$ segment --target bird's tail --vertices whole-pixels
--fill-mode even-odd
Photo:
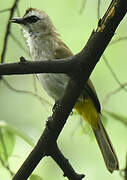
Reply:
[[[92,128],[99,146],[104,159],[106,165],[108,170],[111,172],[112,172],[119,169],[119,164],[117,158],[117,157],[114,150],[109,137],[104,127],[100,118],[100,114],[97,111],[94,105],[93,104],[92,100],[89,98],[85,99],[87,100],[82,99],[75,104],[75,108],[78,113],[82,116],[82,118],[88,122]]]
[[[119,165],[117,157],[112,145],[109,137],[104,127],[100,118],[99,116],[98,123],[98,128],[96,129],[92,128],[96,138],[97,142],[99,146],[104,159],[106,165],[108,170],[112,173],[114,170],[118,170],[119,169]]]

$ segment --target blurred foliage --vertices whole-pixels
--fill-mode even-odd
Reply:
[[[37,98],[29,93],[16,93],[14,89],[18,89],[20,91],[29,91],[40,96],[53,105],[53,100],[49,98],[42,88],[39,82],[34,80],[32,75],[23,75],[21,76],[7,76],[6,78],[13,88],[11,89],[2,81],[0,81],[0,152],[0,159],[2,160],[0,164],[0,177],[3,179],[10,180],[13,171],[15,174],[16,172],[32,149],[33,144],[36,143],[44,128],[46,119],[51,113],[51,107],[47,102],[40,103]],[[101,1],[100,11],[98,14],[98,0],[93,1],[87,0],[56,0],[52,1],[48,0],[27,0],[25,1],[19,1],[18,7],[18,11],[15,12],[15,16],[23,15],[26,9],[30,7],[40,8],[47,12],[55,24],[63,40],[72,50],[74,54],[78,52],[83,48],[93,29],[96,28],[98,21],[97,22],[98,17],[103,15],[111,0],[105,0]],[[77,172],[82,172],[86,174],[86,179],[93,180],[99,179],[108,180],[106,179],[118,180],[122,179],[117,171],[113,174],[109,174],[106,169],[98,147],[94,141],[86,134],[91,134],[88,125],[80,123],[80,117],[74,113],[69,119],[58,140],[61,150],[69,160]],[[120,164],[120,168],[124,169],[126,158],[127,145],[126,144],[127,128],[121,124],[127,123],[127,113],[126,109],[127,105],[127,93],[121,90],[121,91],[110,98],[102,107],[105,109],[103,117],[102,117],[107,128],[119,158]],[[126,16],[118,28],[113,39],[114,43],[106,49],[105,54],[110,65],[113,69],[121,83],[126,83],[126,68],[127,64],[126,57],[127,41],[125,40],[127,36],[127,30]],[[92,79],[96,88],[97,93],[101,102],[105,99],[106,95],[115,89],[119,88],[119,84],[115,80],[102,58],[91,75],[91,79]],[[20,56],[30,59],[26,44],[20,30],[17,25],[13,24],[11,27],[11,34],[6,52],[5,62],[14,62],[19,61]],[[55,163],[54,161],[49,158],[45,158],[39,165],[34,172],[35,175],[31,175],[30,180],[53,179],[63,180],[64,178],[61,171]],[[2,50],[4,40],[4,36],[9,15],[8,9],[11,7],[13,1],[6,0],[0,2],[0,10],[8,10],[0,13],[1,32],[0,37],[1,46],[0,49],[0,55]],[[122,40],[117,41],[120,37]]]
[[[105,112],[116,120],[120,121],[122,123],[127,126],[127,117],[124,116],[120,114],[115,112],[114,114],[114,112],[106,111]]]
[[[9,156],[11,156],[14,148],[15,142],[15,137],[14,133],[6,129],[2,128],[0,128],[0,160],[5,163],[6,163],[7,159],[8,161]]]
[[[3,137],[4,142],[5,141],[4,139],[4,135],[7,140],[6,141],[6,142],[9,147],[8,138],[9,138],[12,145],[12,149],[13,149],[15,144],[14,141],[14,137],[12,137],[16,135],[18,136],[31,146],[33,147],[34,145],[33,140],[28,137],[27,134],[23,134],[22,131],[21,133],[19,129],[17,129],[3,121],[0,121],[0,123],[1,133],[0,133],[2,137],[1,138]],[[10,152],[10,147],[9,150]]]
[[[30,180],[44,180],[39,176],[35,175],[31,175],[29,179]]]

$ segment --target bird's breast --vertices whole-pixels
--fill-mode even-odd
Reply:
[[[38,78],[40,81],[43,87],[48,94],[50,96],[56,101],[60,98],[61,98],[63,94],[69,79],[69,77],[65,76],[67,75],[61,74],[48,73],[44,73],[42,74],[37,74]]]
[[[63,74],[45,73],[41,73],[43,74],[37,74],[38,78],[40,81],[43,87],[50,97],[51,96],[56,102],[63,94],[65,89],[68,82],[69,78],[67,75]],[[28,44],[30,48],[30,52],[31,56],[34,61],[39,60],[39,61],[44,60],[50,60],[55,59],[54,56],[54,47],[52,41],[47,40],[38,38],[33,38],[35,39],[29,39]]]

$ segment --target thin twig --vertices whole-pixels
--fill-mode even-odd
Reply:
[[[110,65],[105,55],[103,53],[102,58],[103,58],[105,63],[106,63],[106,65],[110,71],[115,80],[119,85],[120,87],[117,89],[107,94],[104,99],[102,103],[102,106],[105,106],[111,96],[114,95],[122,89],[122,91],[123,89],[126,93],[127,91],[126,87],[125,89],[126,85],[127,84],[122,84],[116,74],[113,70],[113,69]]]
[[[100,10],[101,4],[101,0],[98,0],[97,9],[97,17],[98,21],[100,18]]]
[[[7,9],[0,10],[0,13],[3,13],[11,10],[11,8],[5,8]]]
[[[120,114],[109,111],[110,110],[103,109],[103,113],[104,112],[106,113],[110,116],[116,121],[116,120],[122,123],[123,124],[127,127],[127,118],[124,116]]]
[[[9,16],[7,25],[5,34],[4,38],[3,47],[1,55],[1,63],[5,62],[4,61],[6,52],[8,41],[9,36],[10,32],[11,25],[10,21],[12,18],[16,8],[19,1],[20,0],[15,0],[11,8],[10,9],[10,15]]]
[[[20,41],[11,33],[13,32],[10,32],[10,36],[14,41],[15,42],[16,42],[21,49],[28,55],[29,55],[28,50],[27,52],[26,48],[24,48]]]
[[[85,9],[86,4],[87,0],[83,0],[81,9],[80,9],[79,13],[82,14],[84,9]]]
[[[11,90],[16,92],[17,93],[22,93],[31,95],[37,98],[42,105],[44,105],[45,102],[47,104],[51,106],[53,105],[45,99],[40,96],[37,94],[33,92],[24,90],[20,90],[13,87],[12,88],[12,84],[11,86],[5,78],[3,78],[3,83]]]
[[[127,88],[126,90],[125,86],[123,86],[116,74],[113,70],[108,61],[105,55],[103,53],[102,59],[103,57],[104,61],[109,69],[116,82],[121,86],[122,89],[123,87],[124,91],[126,91],[127,93]]]
[[[111,42],[109,45],[109,46],[121,41],[127,40],[127,36],[123,37],[121,37],[112,41]]]
[[[17,10],[17,14],[20,18],[20,13],[19,8],[17,5],[16,12]]]
[[[102,103],[102,106],[104,106],[111,97],[122,90],[123,90],[123,88],[127,86],[127,83],[123,84],[120,84],[122,85],[118,88],[108,93],[105,97]]]
[[[33,75],[33,80],[34,92],[37,93],[38,89],[37,91],[37,86],[36,77],[37,77],[34,73]]]
[[[106,65],[110,71],[112,75],[115,80],[120,86],[122,89],[123,87],[126,92],[127,92],[126,88],[125,90],[125,86],[124,87],[118,78],[116,74],[113,70],[108,61],[106,57],[107,56],[103,54],[102,56]],[[97,11],[97,17],[99,21],[100,18],[100,10],[101,0],[98,0]],[[122,40],[126,40],[127,38],[127,37],[121,37],[123,38],[119,38],[113,41],[108,45],[110,45],[114,44]],[[107,96],[106,97],[107,99]]]

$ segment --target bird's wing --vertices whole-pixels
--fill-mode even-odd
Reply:
[[[91,98],[97,111],[98,112],[100,113],[101,112],[101,108],[98,97],[97,96],[95,89],[90,79],[89,79],[85,85],[84,87],[83,94],[84,98],[89,97]],[[60,43],[58,47],[58,48],[55,49],[54,55],[55,59],[65,58],[73,55],[73,54],[69,48],[62,42],[60,40]]]
[[[101,108],[99,100],[94,87],[90,79],[89,79],[85,85],[84,88],[83,92],[84,96],[87,96],[91,98],[98,113],[101,113]]]
[[[71,56],[73,56],[73,53],[72,52],[67,46],[64,42],[60,41],[58,41],[58,48],[55,49],[54,54],[55,59],[65,58]]]

